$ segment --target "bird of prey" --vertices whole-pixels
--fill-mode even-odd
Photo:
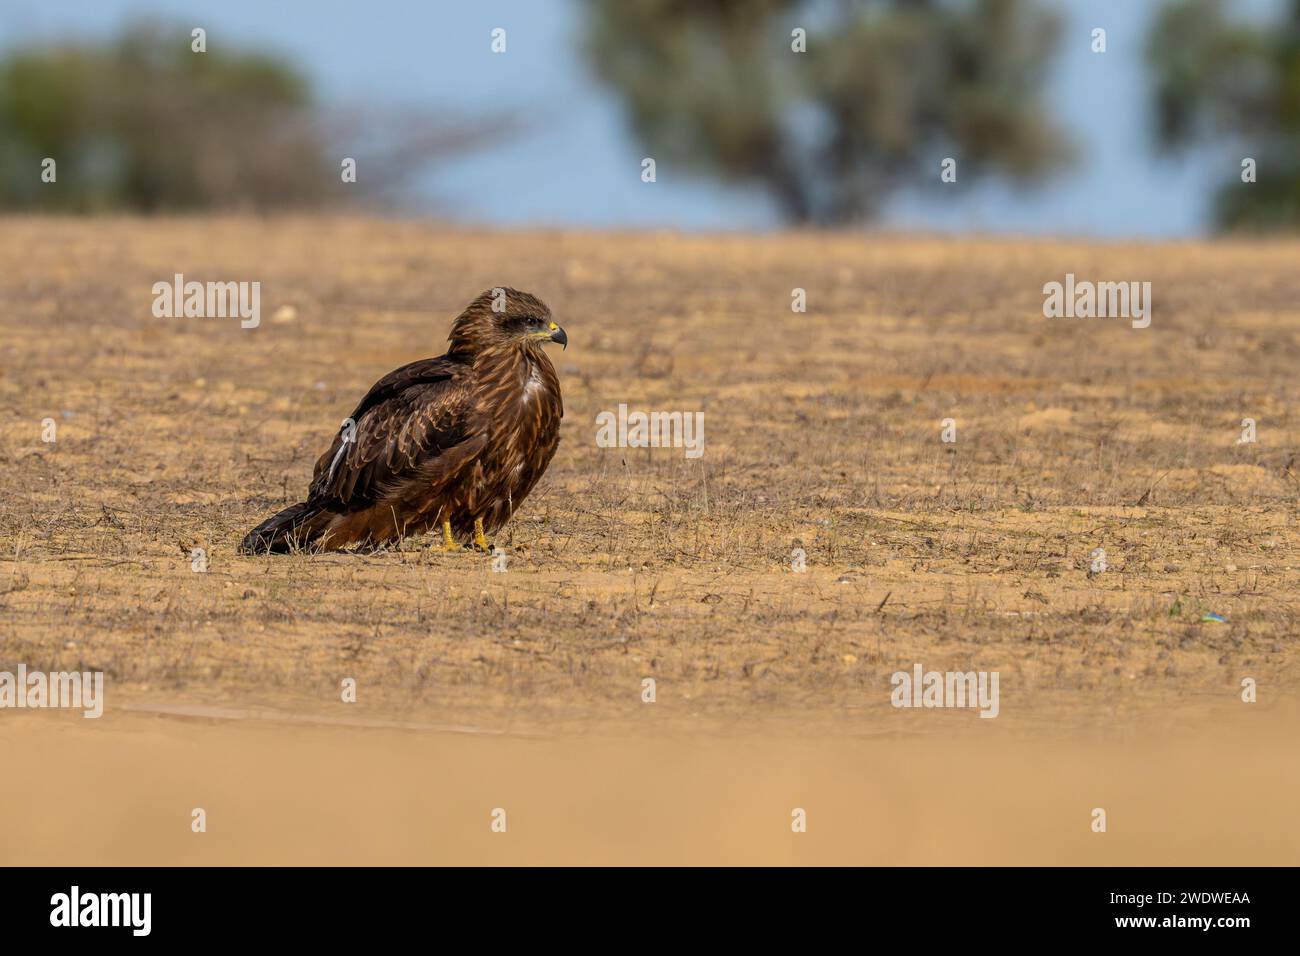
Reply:
[[[441,527],[443,549],[459,549],[467,538],[481,551],[490,550],[486,537],[503,526],[537,483],[557,449],[563,408],[557,375],[542,346],[551,341],[567,347],[566,332],[552,320],[549,308],[533,295],[499,287],[480,294],[452,323],[447,354],[399,367],[376,382],[341,427],[329,449],[317,461],[307,498],[262,522],[243,539],[239,550],[248,554],[379,546]]]

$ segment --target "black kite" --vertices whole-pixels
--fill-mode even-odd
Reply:
[[[246,535],[239,549],[245,553],[287,552],[296,549],[327,550],[385,544],[441,526],[444,548],[458,548],[457,539],[471,539],[480,550],[489,549],[485,535],[501,528],[539,480],[557,449],[563,409],[557,375],[541,346],[548,341],[567,346],[567,336],[536,297],[507,288],[483,292],[452,322],[447,355],[408,364],[389,373],[373,385],[316,464],[307,499],[267,519]]]

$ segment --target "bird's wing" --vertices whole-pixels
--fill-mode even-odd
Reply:
[[[367,507],[413,480],[421,482],[431,495],[482,449],[486,434],[475,408],[467,366],[443,357],[412,363],[387,374],[373,386],[341,428],[328,451],[317,461],[309,498],[313,503],[352,511]]]

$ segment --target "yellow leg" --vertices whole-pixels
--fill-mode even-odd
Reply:
[[[442,524],[443,545],[439,550],[450,552],[460,550],[459,546],[452,535],[451,526],[449,521],[444,521]]]
[[[487,552],[491,550],[490,546],[485,537],[483,526],[482,518],[476,518],[474,525],[474,541],[475,545],[480,551]]]

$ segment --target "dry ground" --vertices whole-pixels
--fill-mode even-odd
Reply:
[[[331,696],[342,676],[357,677],[366,697],[454,706],[612,707],[639,700],[641,678],[657,677],[664,694],[739,713],[755,706],[863,706],[900,665],[1000,669],[1008,697],[1232,690],[1240,673],[1295,682],[1300,543],[1296,474],[1286,470],[1300,439],[1292,416],[1300,359],[1298,245],[1119,246],[801,236],[781,238],[463,234],[392,223],[219,221],[109,222],[7,220],[2,229],[0,424],[3,658],[36,667],[105,669],[115,687],[168,691],[286,690]],[[476,291],[501,283],[535,291],[549,301],[573,341],[557,358],[567,407],[561,450],[539,490],[501,539],[511,558],[506,575],[472,554],[440,556],[411,540],[398,554],[261,559],[237,558],[233,548],[249,526],[304,492],[312,463],[368,384],[398,363],[441,352],[449,319]],[[1153,281],[1153,327],[1042,318],[1040,287],[1065,274]],[[234,320],[153,319],[150,285],[179,271],[188,277],[262,281],[263,326],[242,331]],[[594,416],[617,406],[705,411],[706,455],[690,462],[679,449],[597,449]],[[208,574],[191,573],[188,549],[197,541],[211,553]],[[1242,417],[1258,420],[1258,444],[1238,445]],[[1110,570],[1089,578],[1089,554],[1101,547]],[[808,314],[790,312],[791,288],[808,290]],[[806,549],[809,572],[790,572],[793,548]],[[944,417],[957,420],[957,443],[939,441]],[[57,443],[41,443],[43,418],[57,420]],[[1228,617],[1228,624],[1201,623],[1205,610]]]
[[[1137,719],[1176,724],[1236,703],[1242,676],[1257,679],[1263,709],[1299,690],[1300,430],[1293,418],[1300,361],[1300,244],[1251,242],[1161,245],[809,235],[696,237],[452,231],[409,223],[318,220],[94,220],[0,219],[0,669],[104,670],[121,733],[157,718],[121,717],[122,707],[261,707],[331,719],[407,721],[554,734],[645,723],[642,679],[657,679],[656,732],[811,727],[928,734],[1009,722],[1029,735],[1075,738]],[[312,463],[365,388],[395,365],[442,352],[449,320],[476,292],[500,284],[530,290],[549,302],[571,341],[555,358],[567,403],[561,449],[538,490],[498,539],[510,556],[505,575],[474,554],[434,554],[419,539],[380,554],[244,558],[233,552],[245,530],[304,491]],[[999,670],[1003,718],[889,708],[889,674],[919,662],[932,669]],[[1070,272],[1094,280],[1151,280],[1153,323],[1044,319],[1041,286]],[[190,279],[262,282],[262,326],[247,331],[230,319],[154,319],[151,286],[179,271]],[[704,411],[707,451],[598,449],[594,416],[623,402],[640,409]],[[41,722],[0,717],[11,745],[30,746]],[[174,742],[206,723],[165,719]],[[1243,417],[1258,421],[1258,443],[1238,444]],[[339,702],[342,678],[358,680],[358,704]],[[209,551],[208,573],[190,571],[194,545]],[[1103,547],[1109,570],[1090,576],[1089,554]],[[793,288],[807,289],[808,313],[791,313]],[[957,443],[940,442],[940,420],[956,419]],[[807,574],[790,571],[792,549],[807,551]],[[41,442],[44,418],[56,419],[57,442]]]
[[[0,723],[0,754],[8,766],[30,768],[24,784],[0,793],[6,829],[0,863],[169,864],[784,864],[1293,865],[1300,856],[1300,830],[1294,821],[1300,767],[1293,755],[1297,713],[1216,707],[1212,726],[1153,736],[1145,729],[1058,741],[1021,733],[1013,718],[986,721],[930,710],[932,734],[800,733],[787,726],[733,736],[682,734],[663,727],[541,739],[149,718],[113,711],[97,722],[52,712],[11,714]],[[1106,833],[1092,832],[1092,810],[1108,812]],[[791,832],[793,809],[806,811],[806,833]],[[192,809],[206,811],[206,832],[192,832]],[[505,810],[506,832],[491,831],[493,809]]]

